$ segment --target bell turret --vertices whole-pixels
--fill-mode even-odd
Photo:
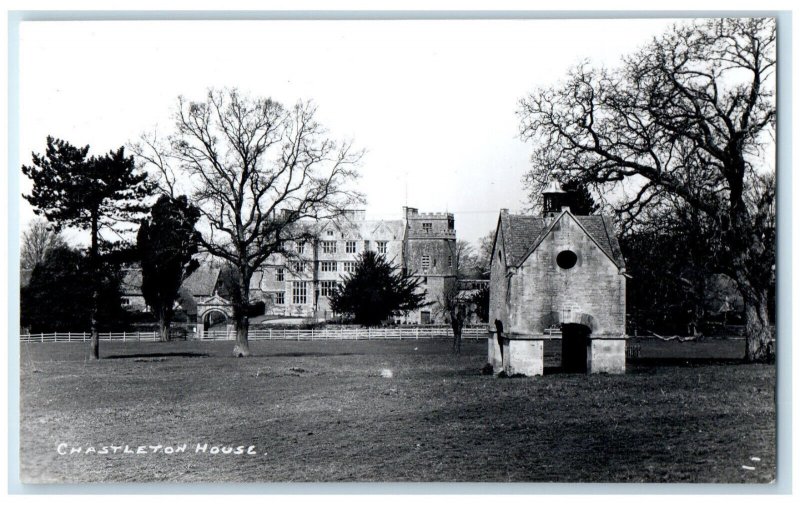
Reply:
[[[567,192],[563,190],[559,182],[553,177],[545,189],[542,191],[543,201],[543,215],[546,217],[553,217],[562,210],[562,207],[568,205]]]

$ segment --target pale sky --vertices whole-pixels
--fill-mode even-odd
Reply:
[[[596,64],[612,65],[665,30],[674,19],[624,20],[362,21],[184,21],[23,22],[20,31],[20,162],[29,164],[31,151],[44,152],[46,135],[62,138],[76,145],[91,145],[91,153],[99,154],[136,140],[141,133],[155,129],[165,134],[173,128],[170,119],[178,95],[201,101],[209,87],[236,87],[250,95],[269,96],[289,106],[299,99],[313,99],[318,105],[319,118],[335,138],[353,138],[357,147],[366,149],[357,186],[366,196],[368,219],[400,219],[404,204],[425,212],[444,211],[454,212],[458,237],[474,242],[494,228],[500,207],[520,212],[526,205],[521,179],[528,169],[531,146],[518,139],[517,102],[536,87],[557,84],[574,64],[588,58]],[[21,231],[34,215],[27,202],[20,199]],[[29,180],[20,175],[21,192],[29,192]]]

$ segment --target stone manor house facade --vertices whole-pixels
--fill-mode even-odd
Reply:
[[[359,255],[365,251],[373,251],[384,256],[390,263],[420,279],[428,306],[395,318],[394,323],[426,324],[443,322],[435,304],[456,281],[456,233],[453,213],[420,213],[416,208],[404,207],[402,217],[396,220],[367,220],[365,210],[350,210],[337,219],[317,223],[313,240],[305,243],[288,244],[290,255],[274,254],[254,273],[250,283],[250,303],[264,302],[266,316],[299,317],[318,320],[330,320],[339,317],[330,309],[330,295],[346,276],[354,271]],[[220,267],[205,262],[186,281],[181,289],[180,304],[202,326],[213,307],[223,308],[230,303],[219,296]],[[123,282],[123,303],[135,310],[146,310],[140,287],[141,277],[139,269],[129,269]],[[216,310],[228,314],[230,310]]]
[[[397,318],[395,322],[426,324],[439,321],[434,305],[448,287],[456,282],[456,235],[453,213],[420,213],[416,208],[404,207],[402,218],[395,220],[368,220],[363,210],[348,211],[341,218],[320,223],[312,243],[292,244],[292,256],[273,255],[253,277],[250,285],[251,301],[264,301],[267,315],[284,316],[297,316],[324,320],[336,317],[330,307],[330,295],[346,276],[354,271],[359,255],[365,251],[373,251],[384,256],[389,262],[421,279],[421,288],[425,289],[428,306]]]

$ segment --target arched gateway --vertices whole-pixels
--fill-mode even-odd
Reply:
[[[226,338],[233,339],[234,331],[232,321],[232,306],[230,302],[218,295],[215,295],[197,303],[197,336],[201,339],[206,338],[209,328],[224,320],[226,329]]]

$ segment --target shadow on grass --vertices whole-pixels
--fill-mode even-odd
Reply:
[[[137,359],[146,358],[150,359],[157,358],[184,357],[196,358],[201,357],[207,357],[210,355],[206,353],[188,352],[164,352],[162,353],[143,353],[133,354],[113,355],[102,358],[105,359]]]
[[[344,356],[348,356],[365,355],[362,353],[333,353],[311,352],[288,352],[286,353],[278,353],[259,355],[266,357],[325,357]]]
[[[742,365],[747,363],[743,359],[727,358],[677,358],[656,357],[652,358],[631,358],[627,360],[628,364],[643,368],[652,367],[692,367],[707,366],[730,365]]]
[[[651,369],[662,367],[691,367],[741,365],[747,364],[743,359],[727,358],[675,358],[660,357],[656,358],[629,358],[626,362],[627,373],[641,373]],[[544,375],[585,375],[587,372],[565,370],[560,366],[544,366]]]

